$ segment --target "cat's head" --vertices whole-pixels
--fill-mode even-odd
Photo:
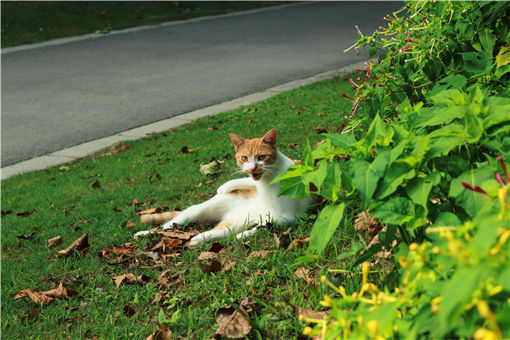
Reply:
[[[266,133],[262,138],[245,139],[235,134],[230,134],[230,137],[234,145],[236,152],[236,160],[242,171],[243,171],[252,177],[256,181],[260,180],[264,175],[271,172],[271,165],[275,162],[277,154],[276,141],[276,130],[272,129]]]

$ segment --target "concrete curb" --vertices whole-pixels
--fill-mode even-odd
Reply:
[[[15,175],[32,171],[39,170],[65,163],[88,156],[100,150],[122,141],[133,140],[145,137],[149,134],[165,131],[178,126],[183,125],[199,118],[206,116],[216,115],[220,113],[229,111],[261,101],[280,93],[292,90],[305,85],[332,78],[337,75],[341,75],[347,73],[363,66],[365,62],[360,62],[329,71],[325,72],[306,78],[293,81],[242,97],[221,103],[160,121],[143,126],[124,131],[108,137],[98,139],[58,151],[39,157],[12,165],[1,169],[1,179],[3,180]]]

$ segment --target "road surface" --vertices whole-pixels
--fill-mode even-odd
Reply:
[[[355,25],[359,26],[362,32],[370,34],[382,24],[384,15],[402,6],[401,2],[314,2],[280,6],[251,12],[215,17],[89,39],[16,51],[2,50],[2,74],[1,160],[3,167],[89,141],[256,92],[274,86],[367,59],[368,54],[342,53],[358,39]]]

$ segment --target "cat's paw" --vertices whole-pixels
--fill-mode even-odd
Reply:
[[[200,234],[194,237],[189,241],[187,245],[190,247],[195,247],[199,246],[205,242],[204,236]]]
[[[256,226],[255,228],[247,230],[244,231],[236,235],[236,238],[240,240],[253,236],[256,232],[257,230]]]
[[[170,221],[169,221],[163,224],[161,227],[163,230],[173,229],[175,224],[177,224],[172,220]]]
[[[144,230],[146,231],[141,231],[134,234],[134,239],[137,239],[141,237],[144,237],[153,233],[154,230]]]

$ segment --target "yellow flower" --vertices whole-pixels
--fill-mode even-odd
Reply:
[[[492,331],[488,330],[484,328],[480,328],[476,330],[473,335],[474,340],[495,340],[498,338],[496,333]]]
[[[478,300],[476,304],[477,309],[480,316],[485,319],[489,319],[492,317],[492,313],[489,307],[486,302],[482,300]]]
[[[302,334],[306,336],[311,335],[313,331],[314,330],[310,327],[308,326],[304,328]]]
[[[319,302],[322,306],[327,307],[331,307],[333,306],[333,302],[331,298],[329,296],[325,295],[324,296],[324,300],[323,300]]]
[[[366,326],[372,334],[374,338],[375,337],[376,337],[378,333],[378,324],[377,320],[369,320],[366,325]]]
[[[496,295],[496,294],[500,293],[503,289],[503,287],[501,286],[495,286],[491,288],[490,287],[489,292],[488,290],[490,296]]]

